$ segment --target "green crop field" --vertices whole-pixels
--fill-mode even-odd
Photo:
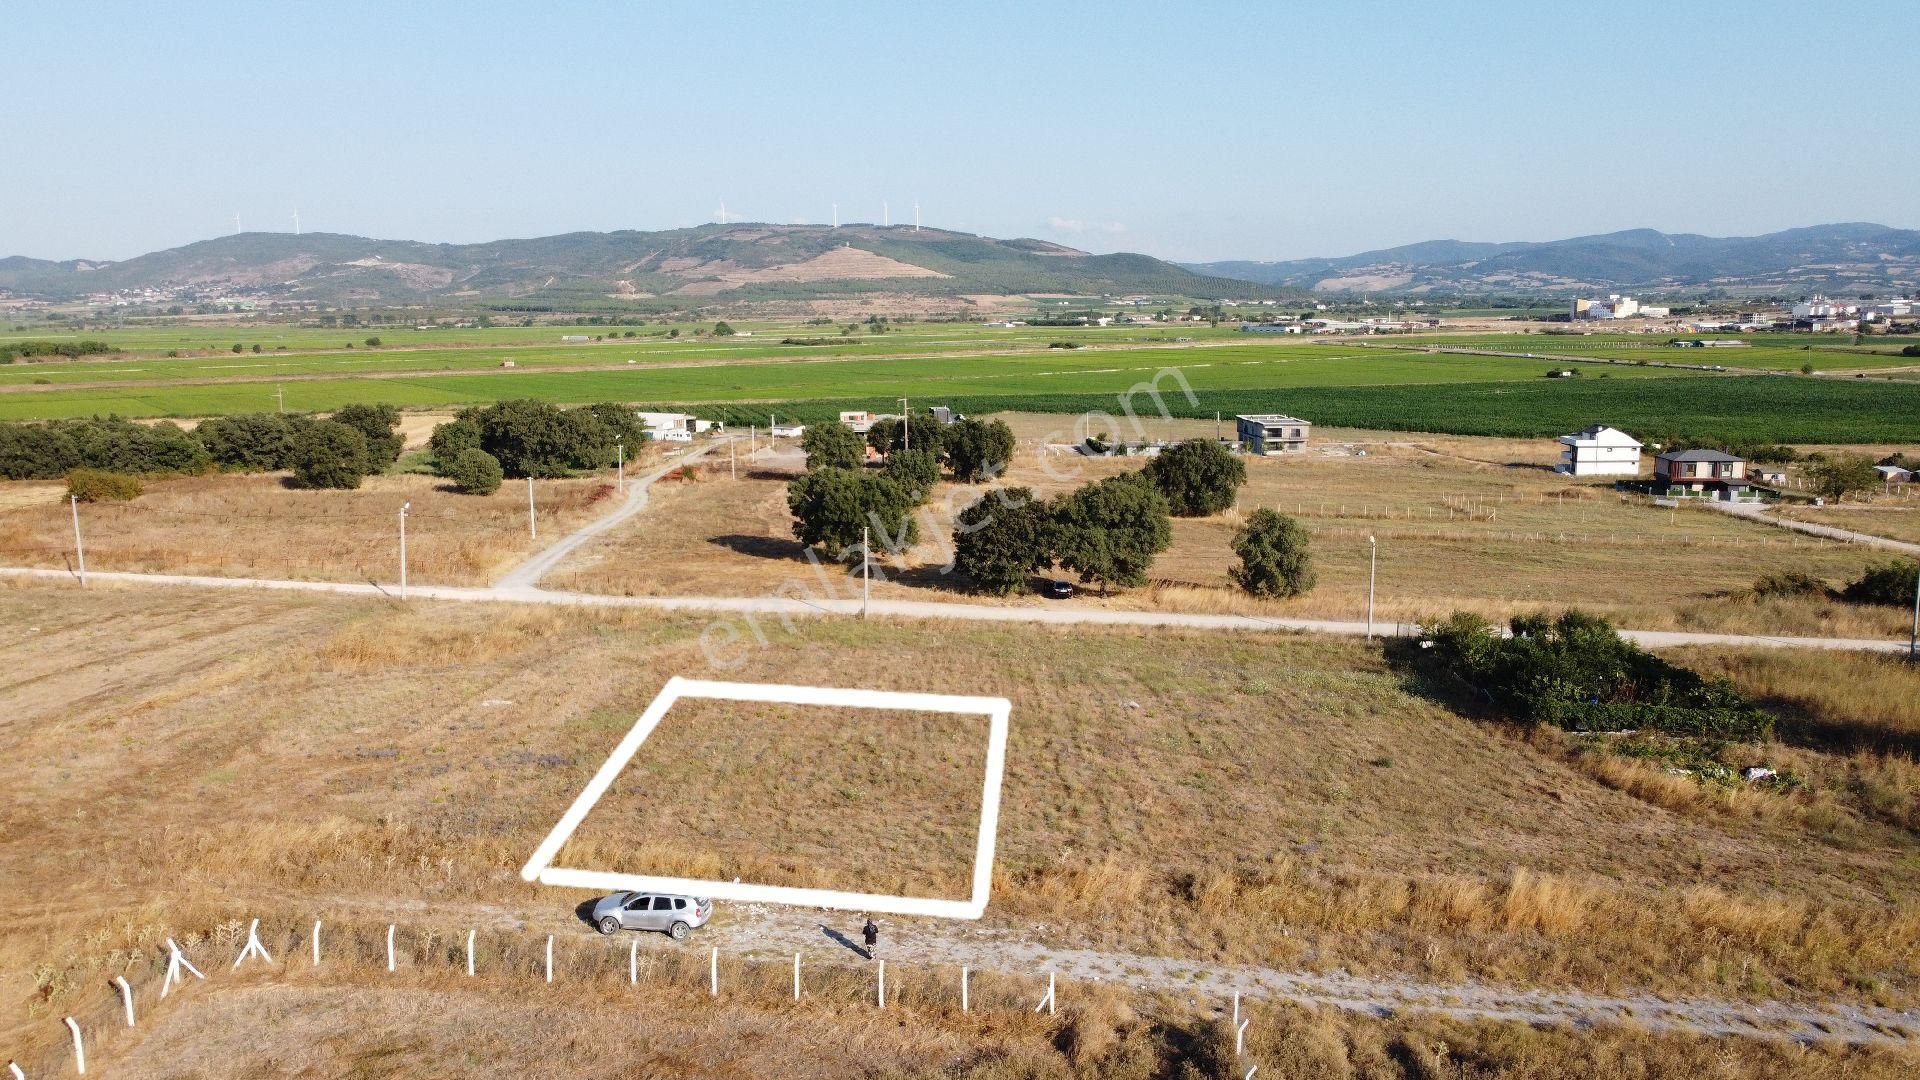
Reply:
[[[1554,354],[1585,358],[1716,366],[1758,370],[1797,371],[1809,364],[1817,371],[1847,371],[1920,365],[1920,358],[1900,355],[1900,349],[1912,340],[1904,338],[1870,338],[1857,346],[1851,345],[1849,335],[1743,335],[1738,338],[1752,343],[1745,348],[1682,348],[1669,345],[1669,340],[1730,339],[1735,335],[1641,335],[1619,334],[1569,335],[1544,334],[1479,334],[1471,335],[1427,335],[1381,339],[1395,345],[1484,349],[1514,353]]]
[[[128,416],[197,416],[275,408],[281,392],[289,410],[327,410],[352,402],[386,402],[406,406],[448,406],[524,397],[560,402],[649,401],[689,405],[732,402],[787,402],[846,397],[915,397],[1118,393],[1171,367],[1196,388],[1233,390],[1318,386],[1406,385],[1496,380],[1542,380],[1549,364],[1511,358],[1344,350],[1309,344],[1260,343],[1242,345],[1029,351],[970,355],[849,358],[813,355],[778,362],[614,365],[590,370],[542,371],[535,367],[468,374],[218,382],[14,390],[0,394],[0,419],[35,419],[113,412]],[[1656,369],[1627,368],[1613,374],[1627,380],[1667,374]]]

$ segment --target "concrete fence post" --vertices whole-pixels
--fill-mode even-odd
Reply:
[[[1240,1021],[1236,1026],[1236,1036],[1235,1051],[1236,1055],[1240,1055],[1244,1054],[1244,1038],[1247,1028],[1250,1023],[1250,1018]]]
[[[548,935],[546,940],[545,957],[545,981],[550,984],[553,982],[553,949],[554,939],[553,935]]]
[[[885,1008],[885,960],[881,958],[878,963],[877,1000],[878,1007]]]
[[[801,986],[800,975],[801,953],[795,952],[793,966],[793,999],[797,1002],[801,997]]]
[[[127,1026],[131,1028],[135,1027],[135,1017],[131,987],[123,976],[115,976],[114,982],[122,998]]]
[[[313,966],[317,967],[320,963],[320,939],[322,924],[321,920],[316,920],[313,927],[312,936],[312,958]]]
[[[83,1076],[86,1072],[84,1049],[81,1033],[76,1021],[72,1016],[64,1017],[64,1022],[71,1032],[73,1042],[76,1072]]]
[[[718,992],[717,947],[712,947],[710,954],[710,996],[717,997]]]
[[[476,929],[470,928],[466,946],[466,972],[469,978],[474,975]]]
[[[25,1080],[25,1075],[15,1062],[10,1060],[8,1064],[9,1073],[11,1080]]]
[[[396,970],[395,957],[395,924],[390,924],[386,937],[386,953],[387,969],[390,973]]]
[[[637,938],[630,942],[629,971],[630,985],[637,985]]]
[[[961,1000],[963,1013],[970,1012],[969,993],[969,968],[963,965],[961,972]]]

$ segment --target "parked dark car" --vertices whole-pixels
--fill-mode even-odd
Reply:
[[[1055,579],[1047,582],[1041,591],[1046,598],[1058,599],[1070,598],[1075,594],[1075,589],[1072,583],[1064,580]]]

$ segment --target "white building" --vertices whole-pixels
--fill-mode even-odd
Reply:
[[[1287,415],[1275,414],[1257,414],[1236,416],[1238,440],[1252,453],[1263,455],[1303,451],[1310,436],[1310,422]]]
[[[700,419],[689,414],[662,412],[637,412],[637,417],[651,439],[662,441],[691,442],[694,434],[707,432],[714,426],[712,421]]]
[[[1617,294],[1610,294],[1606,300],[1580,298],[1574,301],[1571,316],[1575,320],[1606,319],[1619,319],[1636,317],[1653,318],[1666,318],[1670,313],[1670,308],[1642,304],[1634,298]]]
[[[1639,474],[1642,443],[1622,431],[1609,426],[1596,424],[1576,433],[1562,436],[1558,440],[1565,448],[1561,454],[1563,461],[1555,471],[1574,476],[1602,476],[1606,475],[1635,476]]]

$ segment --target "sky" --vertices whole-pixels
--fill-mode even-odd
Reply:
[[[0,256],[118,259],[235,231],[303,229],[451,243],[586,230],[677,228],[714,220],[827,221],[911,220],[916,201],[924,224],[1184,260],[1326,257],[1428,239],[1544,240],[1634,227],[1735,236],[1845,220],[1920,228],[1920,117],[1911,48],[1920,38],[1920,4],[1879,2],[1451,3],[832,3],[436,4],[20,3],[0,19],[7,60],[0,120]]]

